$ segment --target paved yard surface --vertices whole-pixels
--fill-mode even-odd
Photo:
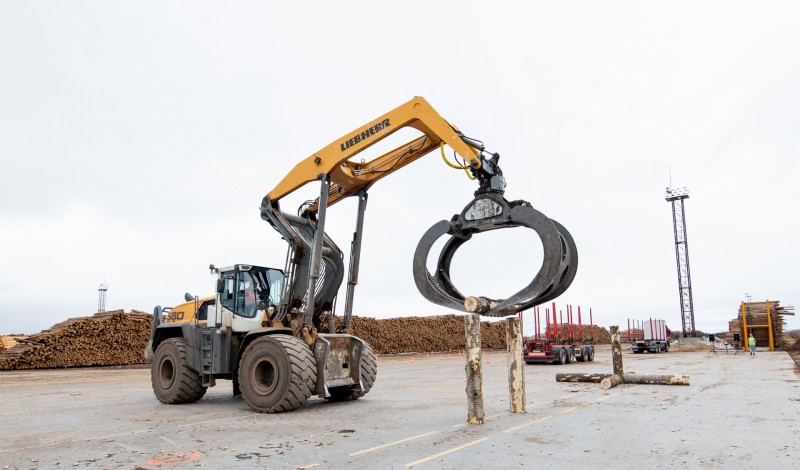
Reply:
[[[156,401],[150,387],[148,368],[115,368],[0,372],[0,469],[109,468],[142,469],[169,468],[446,468],[475,469],[502,468],[639,468],[653,465],[684,468],[795,468],[800,454],[800,380],[794,371],[794,363],[785,352],[762,352],[758,356],[671,351],[666,354],[624,355],[626,372],[645,374],[690,374],[692,386],[623,385],[604,391],[599,384],[555,383],[556,372],[611,372],[610,349],[599,349],[595,362],[564,365],[526,365],[527,414],[509,414],[506,353],[492,352],[484,355],[486,424],[466,425],[464,358],[454,354],[379,357],[378,381],[367,397],[351,403],[328,403],[313,397],[305,407],[290,413],[270,415],[252,413],[240,398],[230,398],[231,382],[221,381],[197,404],[166,406]]]

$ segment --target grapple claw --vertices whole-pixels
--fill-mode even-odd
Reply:
[[[560,224],[536,210],[526,201],[508,202],[498,193],[483,193],[475,197],[462,212],[449,221],[444,220],[435,224],[423,235],[416,248],[413,264],[414,279],[420,293],[431,302],[457,310],[473,312],[488,316],[508,316],[555,298],[568,288],[575,276],[578,259],[576,246],[569,232]],[[521,290],[505,299],[494,299],[486,297],[466,297],[453,285],[450,275],[450,265],[455,252],[476,233],[513,227],[526,227],[536,231],[543,245],[543,257],[542,266],[529,284]],[[439,256],[436,271],[432,275],[426,267],[430,251],[435,242],[445,234],[451,235]]]

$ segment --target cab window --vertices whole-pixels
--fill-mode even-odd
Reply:
[[[223,307],[233,312],[235,308],[235,280],[233,271],[222,275],[223,285],[223,289],[221,293],[221,302]]]
[[[236,298],[237,305],[236,314],[247,318],[252,318],[256,315],[257,303],[256,293],[254,280],[250,273],[246,272],[240,272],[239,275],[238,290]]]

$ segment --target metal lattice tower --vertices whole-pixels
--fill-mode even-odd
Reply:
[[[106,308],[106,295],[108,288],[108,284],[100,284],[98,288],[99,294],[98,309],[98,313],[105,312]]]
[[[672,207],[678,279],[682,319],[682,331],[684,337],[692,337],[696,336],[695,327],[691,279],[689,263],[689,258],[684,205],[684,200],[689,197],[688,189],[666,187],[666,201],[671,202]]]

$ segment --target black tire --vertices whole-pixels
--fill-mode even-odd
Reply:
[[[362,397],[370,391],[376,379],[377,373],[377,359],[371,347],[365,342],[365,347],[362,353],[360,368],[361,380],[365,390],[362,392],[353,390],[347,387],[328,389],[331,396],[327,399],[330,401],[351,401]]]
[[[588,361],[592,362],[594,359],[595,352],[593,347],[589,347],[588,350]]]
[[[566,351],[562,348],[560,348],[559,351],[558,364],[563,365],[567,363],[567,356]]]
[[[584,347],[582,347],[578,350],[580,350],[580,354],[579,359],[582,362],[588,362],[588,348]]]
[[[309,346],[297,337],[281,334],[279,335],[263,336],[256,339],[247,347],[240,361],[238,375],[240,389],[244,400],[254,411],[262,413],[275,413],[293,410],[303,405],[312,394],[315,386],[317,369],[315,359]]]
[[[157,399],[161,402],[167,404],[177,404],[194,402],[202,398],[206,391],[202,384],[201,375],[196,371],[188,366],[187,359],[187,346],[185,340],[181,338],[170,338],[158,345],[151,368],[151,384]]]

